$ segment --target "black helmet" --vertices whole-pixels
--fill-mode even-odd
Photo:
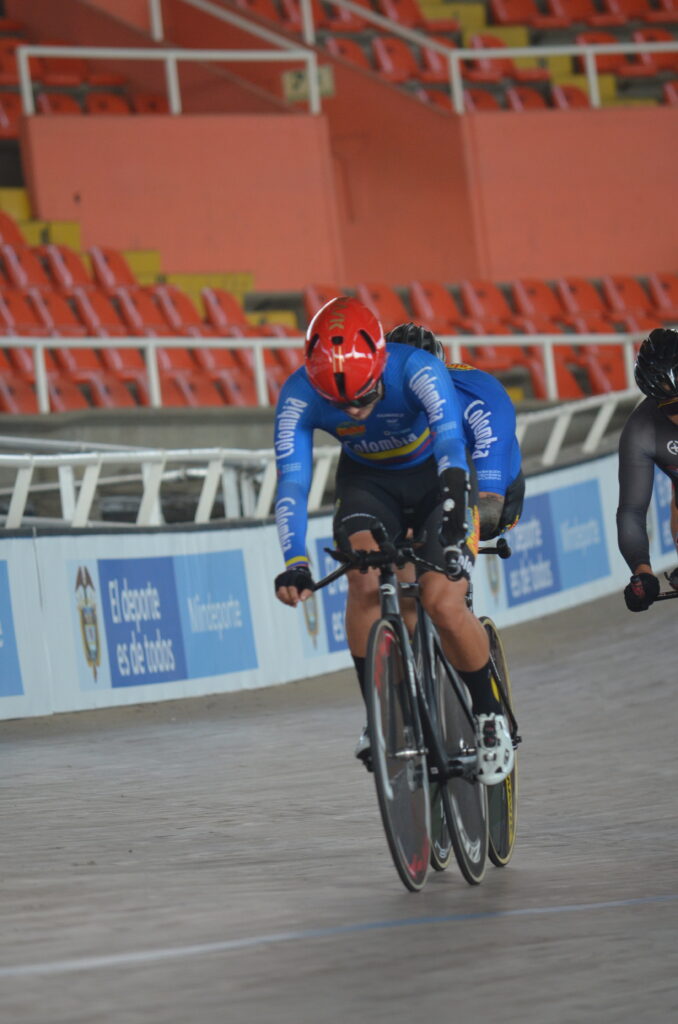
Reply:
[[[665,328],[658,328],[651,331],[640,347],[635,364],[634,376],[639,389],[647,396],[656,399],[668,399],[678,397],[678,331]]]
[[[445,360],[445,352],[443,346],[432,332],[421,326],[410,322],[396,326],[386,336],[386,341],[409,345],[425,350],[434,355],[443,361]]]

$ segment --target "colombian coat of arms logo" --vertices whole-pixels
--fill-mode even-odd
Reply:
[[[92,671],[95,682],[97,679],[97,670],[101,661],[101,648],[97,613],[96,590],[90,574],[86,566],[78,567],[75,590],[77,606],[79,617],[83,647],[86,661]]]

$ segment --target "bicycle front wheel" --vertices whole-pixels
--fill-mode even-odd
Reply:
[[[383,825],[394,864],[403,884],[412,891],[420,891],[426,883],[431,853],[428,773],[417,709],[413,705],[402,647],[394,627],[386,619],[376,621],[371,630],[366,661],[366,682],[371,751],[375,782]]]
[[[455,856],[462,875],[471,885],[480,884],[485,874],[488,851],[488,835],[486,787],[469,773],[451,776],[442,790],[442,797]],[[434,659],[434,669],[440,693],[441,718],[440,722],[444,749],[449,761],[472,757],[476,749],[476,736],[472,718],[458,679],[454,684],[437,649]]]
[[[489,858],[496,867],[503,867],[510,861],[515,844],[517,817],[517,753],[516,751],[513,770],[503,782],[488,788]],[[514,719],[508,711],[512,711],[512,697],[509,670],[500,637],[496,626],[490,618],[482,616],[481,621],[488,635],[490,646],[490,663],[493,689],[496,697],[501,703],[504,714],[510,727],[515,746],[515,734]]]

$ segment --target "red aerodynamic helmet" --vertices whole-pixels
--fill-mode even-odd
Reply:
[[[356,299],[340,296],[330,301],[317,312],[307,330],[305,363],[309,379],[314,388],[331,403],[342,405],[366,405],[375,398],[386,360],[386,345],[381,323],[368,308]]]

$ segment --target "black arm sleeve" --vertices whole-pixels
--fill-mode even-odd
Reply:
[[[639,564],[650,564],[649,543],[646,522],[647,513],[652,495],[654,476],[655,429],[652,419],[645,414],[642,405],[631,414],[621,434],[619,448],[619,503],[617,511],[618,548],[633,573]]]

